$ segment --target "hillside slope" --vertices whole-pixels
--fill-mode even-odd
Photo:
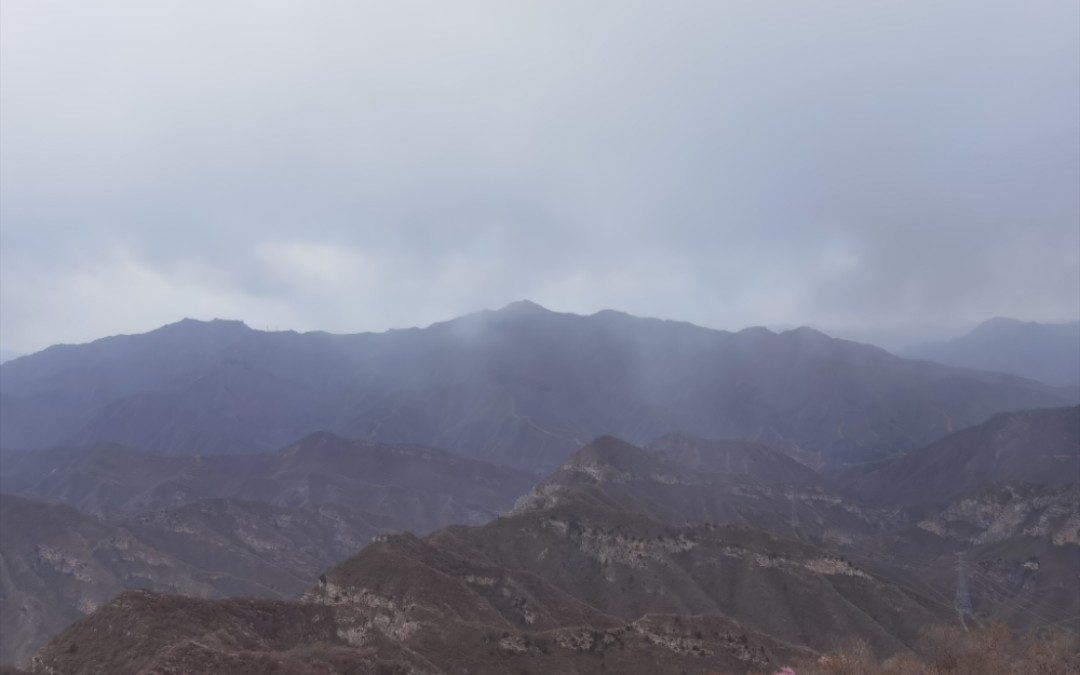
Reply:
[[[128,594],[65,631],[37,654],[36,667],[58,673],[86,673],[104,670],[118,674],[232,664],[249,668],[287,665],[302,655],[314,672],[355,672],[361,659],[399,673],[618,672],[630,675],[672,671],[694,673],[761,671],[814,652],[790,646],[799,642],[819,651],[835,647],[838,636],[861,636],[879,653],[893,653],[916,638],[921,626],[945,616],[916,595],[907,593],[825,551],[744,528],[705,525],[677,527],[608,507],[586,496],[580,502],[530,510],[477,527],[452,526],[423,539],[407,534],[380,537],[356,556],[324,573],[300,605],[283,603],[252,606],[239,601],[213,602]]]
[[[932,502],[945,503],[988,482],[1023,481],[1048,485],[1059,485],[1080,479],[1080,406],[1005,413],[996,415],[984,423],[957,432],[899,458],[839,471],[832,477],[836,489],[866,502],[896,506]]]
[[[86,512],[107,517],[122,517],[141,510],[174,507],[202,498],[224,498],[266,503],[287,508],[338,504],[377,527],[427,532],[450,523],[481,523],[510,508],[515,498],[529,489],[534,482],[532,474],[461,457],[431,448],[347,440],[328,433],[315,433],[277,452],[235,456],[168,456],[115,445],[12,453],[0,464],[0,490],[68,504]]]
[[[100,607],[126,588],[144,588],[208,598],[216,594],[212,586],[198,579],[190,567],[142,542],[127,529],[83,514],[69,507],[42,503],[0,494],[0,606],[0,662],[21,662],[27,659],[36,647],[70,623]]]

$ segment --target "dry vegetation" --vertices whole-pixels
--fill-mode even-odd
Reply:
[[[781,675],[939,675],[1080,675],[1080,635],[1061,629],[1046,628],[1024,637],[1016,637],[1001,623],[969,630],[956,626],[941,626],[928,630],[913,651],[879,661],[875,659],[866,645],[857,643],[842,651],[826,655],[814,662],[796,664],[777,672]]]

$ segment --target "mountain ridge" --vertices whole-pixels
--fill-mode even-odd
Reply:
[[[553,312],[531,305],[514,305],[499,311],[470,315],[420,329],[350,335],[255,331],[237,322],[181,322],[144,335],[107,338],[89,344],[47,350],[0,366],[0,445],[5,451],[114,442],[179,454],[231,454],[272,451],[320,429],[355,438],[443,447],[475,458],[537,471],[549,471],[586,440],[608,432],[638,443],[679,430],[706,438],[755,438],[812,466],[848,464],[900,454],[1000,411],[1069,403],[1071,394],[1020,378],[903,360],[875,347],[834,339],[807,328],[777,334],[757,327],[734,333],[606,311],[587,316]]]
[[[953,339],[916,345],[897,351],[901,356],[929,360],[951,365],[1003,372],[1030,378],[1060,387],[1080,387],[1080,320],[1062,323],[1042,323],[997,317],[983,322],[964,335]]]

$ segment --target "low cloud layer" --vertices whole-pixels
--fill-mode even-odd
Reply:
[[[3,0],[0,12],[0,346],[20,351],[152,328],[185,316],[239,318],[256,327],[358,331],[423,324],[526,297],[557,310],[585,312],[611,308],[720,327],[809,324],[833,333],[897,341],[954,333],[993,315],[1048,321],[1075,319],[1080,310],[1080,7],[1070,2],[697,2],[231,3]]]

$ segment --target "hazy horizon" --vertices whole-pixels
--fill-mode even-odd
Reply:
[[[1058,323],[1080,316],[1080,5],[1076,3],[831,1],[802,5],[707,3],[423,3],[160,3],[3,0],[0,51],[0,346],[18,352],[152,329],[184,316],[237,318],[254,326],[347,333],[424,325],[527,297],[551,309],[587,314],[606,308],[718,328],[809,325],[829,334],[891,347],[955,336],[994,316]]]
[[[927,342],[952,339],[961,337],[982,323],[997,319],[1004,319],[1046,325],[1069,325],[1080,323],[1080,318],[1059,322],[1029,322],[1011,317],[990,317],[959,333],[951,335],[929,336],[920,341],[908,342],[886,334],[877,334],[872,331],[842,334],[830,332],[819,327],[807,324],[758,324],[742,326],[712,326],[670,316],[633,315],[643,318],[689,323],[708,329],[732,332],[755,328],[765,328],[776,333],[807,327],[827,334],[832,337],[878,346],[893,352]],[[295,332],[299,333],[320,332],[344,335],[349,333],[322,329],[317,327],[303,330],[283,325],[259,325],[243,318],[223,316],[212,316],[196,317],[186,316],[167,321],[143,330],[95,336],[79,343],[53,343],[26,352],[4,348],[0,350],[3,354],[1,362],[40,351],[48,347],[63,344],[83,344],[104,338],[147,333],[162,327],[190,320],[205,322],[220,320],[240,322],[252,330],[264,332]],[[488,311],[494,312],[519,303],[531,303],[553,313],[587,316],[606,311],[623,312],[617,308],[610,307],[591,312],[576,312],[542,305],[526,298],[522,298],[503,306],[481,308],[459,315],[443,317],[432,322],[388,327],[384,329],[350,332],[355,333],[373,332],[378,333],[397,330],[424,329],[436,324]]]

